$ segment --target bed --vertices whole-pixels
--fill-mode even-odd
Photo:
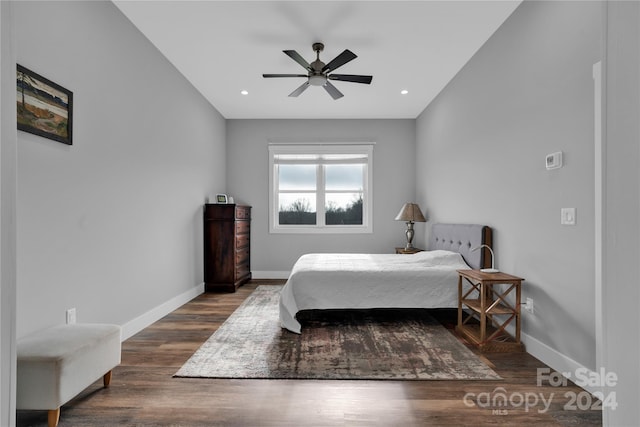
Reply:
[[[301,325],[296,318],[297,313],[304,310],[335,309],[409,308],[454,308],[458,306],[457,283],[458,276],[455,270],[486,267],[492,262],[485,248],[473,251],[477,247],[484,245],[491,246],[492,232],[489,226],[472,224],[434,224],[431,229],[427,250],[413,254],[375,254],[319,253],[302,255],[296,262],[280,295],[280,326],[296,333],[301,333]]]

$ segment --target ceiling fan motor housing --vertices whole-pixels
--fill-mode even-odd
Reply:
[[[322,70],[325,65],[323,62],[318,59],[318,60],[311,62],[310,65],[312,70],[311,71],[312,73],[316,73],[320,74],[323,72]]]

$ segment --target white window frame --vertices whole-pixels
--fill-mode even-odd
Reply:
[[[373,142],[365,143],[324,143],[320,144],[300,143],[273,143],[268,145],[269,157],[269,232],[277,234],[297,233],[318,234],[342,234],[346,233],[359,234],[373,233],[372,215],[373,207],[372,187],[373,165]],[[317,184],[316,188],[317,196],[316,214],[317,224],[309,225],[305,224],[295,225],[289,224],[279,225],[279,207],[277,202],[279,193],[277,182],[277,163],[274,156],[284,154],[316,154],[320,155],[339,154],[362,154],[366,156],[363,184],[363,225],[325,225],[325,194],[324,177],[322,173],[317,174]],[[338,162],[318,161],[322,164],[339,164]]]

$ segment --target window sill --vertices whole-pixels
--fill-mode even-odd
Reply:
[[[349,227],[345,226],[337,227],[320,227],[316,228],[304,227],[271,227],[269,231],[272,234],[372,234],[373,230],[372,227]]]

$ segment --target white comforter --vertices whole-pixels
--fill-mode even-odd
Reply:
[[[411,255],[399,254],[308,254],[301,256],[295,264],[280,296],[280,318],[281,326],[295,333],[301,333],[301,325],[295,318],[297,311],[308,309],[408,308],[418,308],[457,307],[457,269],[470,269],[459,253],[441,250],[419,252]]]

